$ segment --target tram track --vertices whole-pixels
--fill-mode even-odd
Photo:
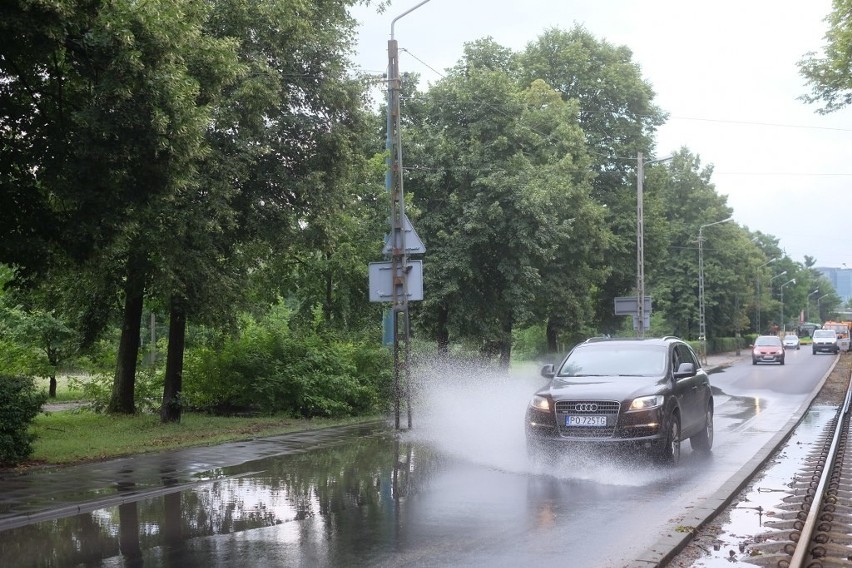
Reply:
[[[756,536],[748,563],[760,566],[784,568],[823,568],[852,565],[852,490],[852,448],[850,444],[850,397],[852,393],[852,381],[850,381],[842,404],[838,407],[837,414],[826,426],[822,435],[790,485],[790,492],[779,507],[782,513],[764,525],[769,531]]]
[[[823,416],[821,430],[800,437],[794,432],[790,437],[801,440],[794,446],[803,450],[779,448],[778,452],[799,454],[798,466],[786,474],[791,476],[781,483],[777,474],[770,474],[769,483],[759,482],[744,490],[722,517],[729,517],[733,512],[753,509],[754,518],[760,529],[755,533],[743,533],[744,526],[737,525],[733,534],[724,532],[724,522],[712,521],[693,535],[692,543],[676,557],[660,566],[682,567],[701,566],[713,567],[731,564],[786,568],[831,568],[839,566],[852,567],[852,439],[850,422],[852,402],[852,353],[842,353],[810,408]],[[825,413],[834,407],[833,416]],[[757,497],[761,492],[767,497]],[[741,512],[737,518],[743,520]]]

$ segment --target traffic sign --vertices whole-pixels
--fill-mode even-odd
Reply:
[[[405,233],[405,250],[406,254],[422,254],[426,252],[425,246],[414,229],[407,215],[403,215],[403,230]],[[383,250],[383,254],[388,255],[392,254],[391,239],[391,235],[387,234],[385,238]],[[400,231],[394,231],[395,238],[393,248],[400,248],[402,243]]]
[[[614,315],[633,315],[638,316],[638,307],[637,296],[628,296],[626,297],[616,297],[614,300]],[[652,303],[650,296],[645,296],[643,304],[643,315],[650,315]]]
[[[393,267],[393,262],[374,262],[368,264],[369,288],[369,302],[392,302],[394,286],[392,273]],[[408,260],[407,265],[407,271],[405,277],[409,301],[423,301],[423,276],[421,260]]]

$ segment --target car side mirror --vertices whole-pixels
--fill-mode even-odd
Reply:
[[[546,378],[551,379],[555,376],[555,369],[553,364],[547,364],[542,367],[540,372],[541,376]]]
[[[689,362],[681,362],[675,374],[675,378],[683,378],[692,376],[696,374],[696,372],[694,364]]]

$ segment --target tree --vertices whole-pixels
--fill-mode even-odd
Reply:
[[[423,97],[423,120],[412,135],[414,148],[407,163],[414,164],[408,185],[415,209],[422,214],[417,223],[430,238],[425,260],[431,275],[421,311],[429,315],[420,319],[440,345],[447,343],[452,332],[460,339],[474,340],[484,355],[499,355],[500,363],[508,366],[514,327],[547,313],[553,305],[543,298],[549,295],[555,300],[577,293],[584,299],[587,291],[562,282],[565,291],[557,292],[544,287],[550,267],[571,256],[578,266],[591,259],[585,256],[582,241],[593,247],[600,242],[601,229],[593,224],[597,213],[590,201],[590,188],[582,133],[576,122],[576,108],[539,80],[522,89],[510,73],[512,60],[504,48],[487,39],[467,45],[462,61]]]
[[[348,51],[354,24],[347,10],[355,0],[325,0],[306,5],[285,0],[246,3],[223,0],[210,3],[210,14],[203,27],[212,40],[230,43],[232,38],[240,38],[234,54],[243,74],[205,97],[213,119],[206,132],[207,154],[199,163],[197,183],[174,201],[169,217],[173,222],[160,225],[157,268],[154,284],[170,307],[170,338],[161,418],[165,421],[180,420],[180,388],[185,326],[188,320],[220,322],[233,316],[242,302],[249,273],[313,255],[316,250],[329,260],[341,235],[332,223],[353,217],[344,211],[358,204],[346,186],[354,177],[355,152],[362,129],[363,86],[346,77]],[[332,272],[325,271],[326,288],[333,286]],[[271,288],[267,300],[273,300],[276,289]],[[326,295],[329,311],[332,302]]]
[[[816,112],[823,114],[830,113],[848,106],[852,100],[852,26],[850,26],[850,14],[852,14],[852,0],[833,0],[832,12],[825,18],[829,27],[824,37],[826,41],[821,58],[814,52],[809,52],[799,63],[799,71],[811,86],[811,93],[800,98],[809,103],[822,103],[823,107]]]
[[[564,99],[579,103],[579,123],[586,137],[588,150],[592,162],[594,197],[607,207],[608,217],[606,221],[612,234],[607,251],[610,268],[607,280],[596,292],[596,319],[607,327],[615,322],[612,313],[613,299],[634,287],[636,280],[636,211],[635,158],[640,150],[647,156],[652,155],[654,130],[664,121],[664,113],[653,104],[654,92],[650,84],[642,78],[639,66],[632,59],[632,52],[627,46],[616,46],[596,38],[580,25],[568,30],[550,29],[528,45],[518,56],[518,72],[522,85],[539,78],[560,93]],[[653,223],[645,223],[648,236],[646,258],[652,259],[657,253],[652,247],[657,241],[651,233],[659,227]]]

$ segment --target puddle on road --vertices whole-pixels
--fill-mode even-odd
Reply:
[[[700,463],[689,464],[675,472],[646,461],[614,456],[609,460],[594,452],[576,452],[546,464],[531,463],[527,456],[523,425],[525,408],[532,394],[545,380],[531,367],[512,376],[474,367],[442,366],[430,362],[430,374],[419,374],[411,432],[382,431],[368,436],[352,436],[331,447],[261,459],[199,475],[196,486],[160,487],[155,495],[130,497],[125,503],[0,532],[0,566],[179,566],[185,568],[233,565],[320,566],[393,565],[394,554],[418,554],[444,537],[453,539],[466,531],[515,531],[520,523],[545,531],[558,522],[563,524],[585,508],[630,499],[648,503]],[[161,472],[166,480],[174,472]]]
[[[790,438],[769,461],[763,473],[750,482],[728,509],[705,530],[701,530],[686,552],[673,562],[672,566],[699,568],[723,568],[738,563],[752,564],[749,545],[755,542],[754,536],[772,531],[764,525],[781,513],[782,499],[791,493],[790,487],[816,443],[824,433],[825,427],[836,416],[837,408],[833,406],[819,406],[811,409],[805,416]],[[686,563],[686,557],[695,557],[690,564]]]

